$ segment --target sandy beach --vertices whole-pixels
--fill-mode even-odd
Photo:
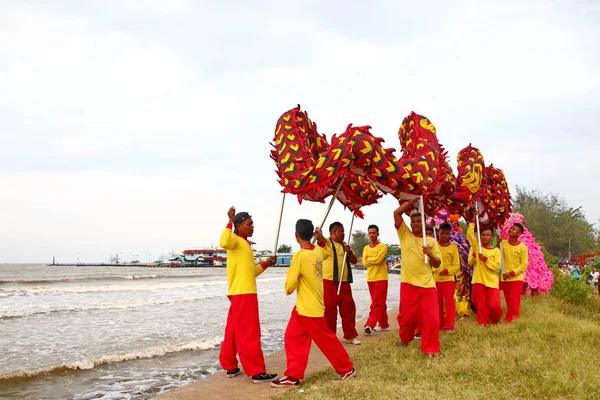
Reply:
[[[158,400],[193,400],[198,399],[213,400],[221,400],[225,398],[240,398],[263,399],[278,393],[281,389],[273,388],[268,384],[252,384],[249,379],[244,373],[233,379],[227,379],[223,370],[218,373],[194,383],[170,391],[154,398]],[[395,308],[388,311],[390,326],[390,331],[366,335],[362,328],[365,320],[357,321],[357,329],[359,333],[359,339],[364,343],[375,340],[384,335],[397,335],[398,326],[397,319],[398,310]],[[313,343],[306,372],[306,378],[311,374],[331,367],[328,361],[317,347]],[[286,368],[286,359],[284,350],[265,357],[268,372],[277,373],[282,377]],[[361,346],[344,344],[352,359],[352,352]],[[302,383],[301,386],[288,390],[303,390]],[[342,330],[338,328],[338,336],[341,340]],[[332,370],[332,379],[334,379],[334,374]],[[361,371],[357,370],[357,376]]]

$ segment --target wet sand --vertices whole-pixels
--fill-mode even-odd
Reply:
[[[215,374],[199,381],[170,391],[154,398],[158,400],[193,400],[198,399],[213,400],[221,400],[229,398],[240,398],[263,399],[275,394],[285,389],[272,388],[269,383],[252,384],[249,378],[243,373],[234,378],[226,378],[224,371],[220,371]],[[398,309],[394,308],[388,312],[390,327],[390,331],[366,335],[363,330],[364,320],[357,321],[356,327],[359,333],[359,339],[364,343],[375,340],[383,335],[397,335],[398,326],[397,321]],[[330,363],[313,343],[305,376],[307,377],[314,373],[331,367]],[[286,368],[286,361],[285,352],[281,351],[265,357],[268,373],[278,373],[280,377],[284,375]],[[362,346],[346,344],[341,339],[351,358],[354,351]],[[302,390],[302,384],[298,387],[284,390]],[[338,337],[342,336],[341,327],[338,331]],[[356,374],[361,374],[359,369]]]

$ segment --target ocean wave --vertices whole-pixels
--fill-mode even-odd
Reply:
[[[213,295],[175,298],[159,300],[154,300],[135,302],[105,303],[86,306],[66,306],[51,308],[41,308],[21,311],[0,313],[0,320],[5,319],[20,318],[43,314],[47,314],[63,312],[80,312],[100,310],[123,309],[137,308],[147,306],[159,305],[180,302],[184,302],[202,300],[213,298],[224,297],[224,293],[223,295]]]
[[[134,284],[126,285],[122,284],[106,285],[101,285],[97,286],[91,285],[67,286],[45,286],[23,287],[9,287],[2,289],[4,293],[82,293],[95,292],[118,291],[127,291],[165,289],[171,289],[191,287],[199,287],[208,286],[227,285],[227,280],[216,280],[214,281],[176,282],[155,283],[141,284],[136,285]]]
[[[86,359],[63,363],[44,367],[14,371],[6,374],[0,375],[0,385],[33,379],[41,375],[50,374],[60,374],[68,371],[89,370],[102,365],[134,360],[151,358],[184,351],[208,350],[218,347],[222,341],[222,337],[214,337],[213,339],[192,341],[188,343],[160,346],[101,356],[95,359]]]
[[[197,278],[207,276],[205,275],[197,274],[175,275],[136,275],[130,274],[128,275],[118,275],[96,276],[85,277],[65,278],[67,277],[59,278],[40,279],[22,280],[18,279],[12,280],[0,280],[0,285],[7,285],[24,284],[28,285],[43,284],[65,283],[93,281],[110,281],[146,279],[165,279],[188,278]]]

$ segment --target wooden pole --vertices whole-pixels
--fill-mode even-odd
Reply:
[[[426,225],[424,209],[424,202],[422,194],[419,198],[419,212],[421,213],[422,225],[423,246],[427,246]],[[425,263],[428,264],[429,262],[429,257],[426,255],[424,255],[425,259]]]
[[[282,201],[281,203],[279,219],[277,231],[275,241],[273,253],[274,256],[276,256],[277,252],[278,241],[279,239],[281,225],[282,221],[282,217],[284,208],[286,193],[283,193]]]
[[[478,203],[476,202],[475,201],[476,220],[477,234],[477,238],[479,249],[479,253],[482,253],[481,236],[479,218]]]
[[[319,230],[321,230],[321,232],[324,224],[325,224],[326,220],[334,202],[341,187],[345,178],[345,174],[340,180],[340,181],[331,199],[327,209],[324,217],[319,227]],[[311,242],[313,244],[315,243],[316,239],[317,238],[313,238]]]

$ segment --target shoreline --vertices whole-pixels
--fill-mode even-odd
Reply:
[[[211,400],[221,400],[227,398],[243,398],[264,399],[282,393],[281,389],[272,388],[269,383],[261,384],[253,384],[244,372],[234,379],[227,378],[223,370],[219,370],[215,374],[193,383],[169,391],[152,398],[156,400],[192,400],[196,399]],[[359,333],[358,338],[364,344],[378,340],[386,335],[398,335],[398,326],[397,322],[398,308],[393,308],[388,311],[388,317],[390,324],[390,330],[386,332],[374,333],[370,335],[365,334],[363,328],[365,320],[356,321],[356,326]],[[329,362],[313,342],[305,375],[305,379],[315,373],[328,369],[332,370],[332,380],[335,375]],[[265,357],[265,362],[267,366],[267,372],[279,374],[279,378],[283,376],[286,369],[286,360],[285,351],[282,350]],[[343,332],[339,327],[337,334],[351,358],[354,351],[358,350],[361,346],[343,343]],[[299,387],[293,387],[292,390],[303,390],[302,382]],[[362,371],[357,370],[358,375]]]
[[[131,267],[154,268],[166,268],[181,269],[185,268],[194,269],[226,269],[226,265],[220,266],[200,266],[180,265],[167,263],[159,264],[146,263],[132,264],[123,264],[101,263],[58,263],[54,264],[42,264],[46,267],[58,266],[59,267]],[[275,264],[277,265],[270,266],[269,268],[286,268],[290,265]]]

